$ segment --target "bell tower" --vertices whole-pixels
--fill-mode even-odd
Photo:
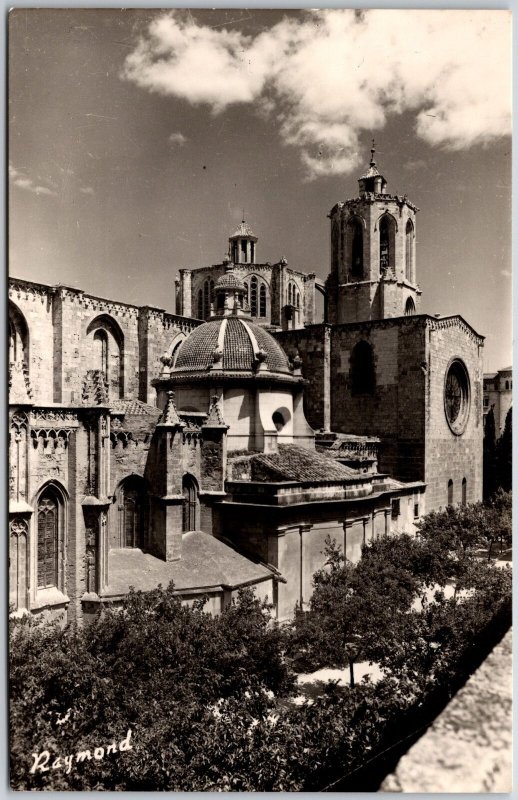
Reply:
[[[333,323],[345,323],[397,317],[417,313],[421,293],[416,280],[416,214],[418,209],[404,196],[387,193],[387,181],[379,171],[375,159],[375,146],[373,140],[368,170],[358,179],[359,189],[358,197],[335,204],[329,215],[331,222],[331,271],[327,281],[328,307],[328,322]]]

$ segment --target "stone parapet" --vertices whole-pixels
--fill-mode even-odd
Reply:
[[[381,786],[379,791],[423,793],[507,793],[512,791],[512,640],[510,630],[421,738],[400,761],[395,771],[387,777]]]

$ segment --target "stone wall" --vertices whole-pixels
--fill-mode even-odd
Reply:
[[[446,507],[448,498],[448,481],[453,479],[453,503],[461,503],[462,480],[466,479],[467,503],[476,502],[482,498],[482,454],[483,432],[482,397],[482,354],[483,340],[459,316],[435,320],[430,317],[427,324],[427,393],[425,480],[427,484],[427,509]],[[446,420],[444,400],[445,380],[449,365],[454,358],[461,359],[467,368],[470,380],[470,406],[469,415],[464,432],[460,436],[453,433]]]
[[[508,793],[512,792],[512,639],[510,631],[456,695],[419,740],[402,758],[393,773],[384,780],[379,792],[428,793],[446,794]]]
[[[271,332],[292,360],[298,354],[302,360],[302,375],[305,380],[304,393],[304,411],[306,419],[314,430],[329,430],[331,422],[331,399],[330,388],[335,385],[330,382],[331,358],[331,326],[324,324],[306,326],[303,330]]]
[[[102,365],[95,363],[98,356],[93,339],[97,330],[104,330],[108,337],[108,371],[109,399],[113,403],[122,397],[137,397],[146,402],[155,402],[155,392],[150,382],[159,374],[161,367],[160,357],[170,352],[179,338],[189,333],[199,323],[195,320],[168,314],[163,310],[117,302],[89,295],[80,290],[62,286],[53,287],[33,282],[9,279],[9,295],[14,315],[21,314],[28,328],[28,342],[26,358],[33,397],[40,403],[80,403],[83,385],[88,369],[100,369]]]
[[[378,469],[402,480],[424,480],[425,414],[425,388],[426,378],[423,368],[425,357],[425,324],[422,317],[406,317],[391,320],[332,326],[331,391],[331,429],[338,432],[381,437]],[[355,396],[352,391],[351,358],[354,347],[360,342],[366,342],[372,349],[375,372],[375,388],[372,394],[362,393]]]

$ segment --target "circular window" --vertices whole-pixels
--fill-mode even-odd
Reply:
[[[458,435],[462,434],[466,426],[469,414],[470,402],[470,387],[468,374],[465,365],[459,360],[453,360],[446,373],[444,393],[444,400],[445,414],[450,428],[454,434]]]

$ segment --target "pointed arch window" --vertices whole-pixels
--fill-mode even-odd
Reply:
[[[395,246],[395,221],[390,215],[386,214],[380,218],[379,227],[379,244],[380,266],[380,272],[384,273],[388,270],[394,270]]]
[[[253,276],[250,282],[250,308],[252,316],[257,317],[258,307],[258,284],[257,277]]]
[[[351,277],[355,280],[361,280],[363,277],[363,231],[362,226],[359,220],[353,219],[348,222],[347,229],[350,251]]]
[[[351,393],[353,396],[364,395],[373,395],[375,391],[376,383],[374,358],[373,347],[367,342],[363,340],[356,344],[351,353],[350,366],[350,379]]]
[[[412,222],[408,220],[406,225],[405,238],[405,276],[408,281],[413,282],[413,251],[414,229]]]
[[[43,492],[38,501],[37,520],[37,585],[38,589],[58,587],[59,581],[59,558],[60,528],[62,524],[62,507],[56,493],[51,487]]]
[[[19,364],[23,363],[28,364],[29,335],[27,324],[23,315],[13,303],[9,301],[9,362]]]
[[[99,329],[94,334],[93,340],[94,342],[95,354],[96,368],[102,372],[106,379],[108,379],[108,337],[106,331]]]
[[[415,304],[412,298],[408,296],[405,306],[405,312],[404,312],[406,316],[410,316],[415,314]]]
[[[266,288],[264,284],[261,284],[260,288],[259,297],[259,316],[263,318],[266,317]]]
[[[449,506],[453,505],[453,480],[449,479],[447,487],[447,505]]]
[[[203,293],[201,289],[198,292],[198,319],[203,319]]]
[[[467,504],[467,481],[465,477],[464,477],[462,481],[462,501],[461,501],[464,506]]]
[[[194,477],[190,475],[184,475],[182,483],[183,498],[183,519],[182,528],[184,532],[198,529],[199,525],[199,498],[198,485]]]
[[[120,546],[124,548],[143,548],[145,541],[145,536],[147,516],[147,495],[143,480],[136,477],[131,477],[122,483],[119,493],[119,520]]]

